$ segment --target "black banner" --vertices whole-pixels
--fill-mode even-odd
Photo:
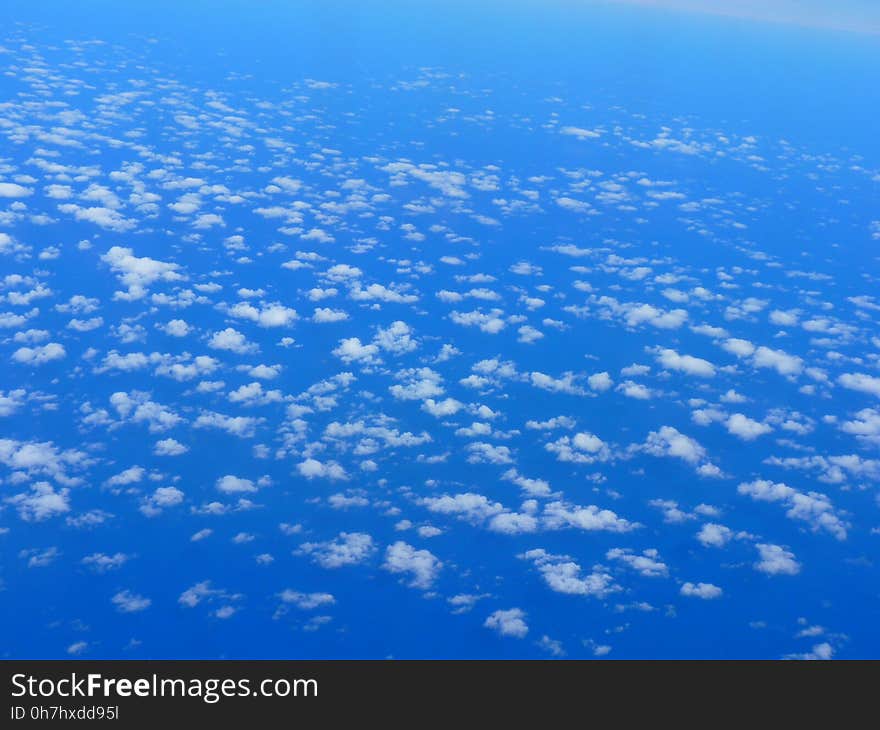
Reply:
[[[479,716],[494,724],[512,720],[588,725],[602,717],[614,717],[615,723],[632,721],[669,722],[700,721],[713,724],[721,718],[754,721],[774,713],[788,722],[807,713],[813,721],[826,714],[838,724],[843,717],[868,709],[874,663],[729,662],[413,661],[6,661],[2,663],[4,703],[0,726],[13,727],[34,722],[86,721],[127,728],[179,721],[220,722],[306,722],[381,721],[417,725],[432,721],[470,722]]]

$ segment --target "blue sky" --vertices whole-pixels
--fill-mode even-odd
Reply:
[[[742,20],[796,25],[826,30],[854,32],[875,35],[880,33],[880,10],[875,3],[868,0],[850,0],[843,2],[829,2],[825,0],[774,0],[770,3],[757,0],[608,0],[613,3],[628,4],[649,8],[665,9],[674,12],[698,13]]]
[[[419,7],[222,3],[210,13],[177,4],[94,4],[94,15],[53,3],[30,9],[13,3],[2,9],[0,139],[0,530],[4,624],[0,653],[8,657],[875,658],[880,423],[877,314],[878,44],[870,33],[840,32],[838,21],[877,16],[862,3],[819,24],[818,3],[790,23],[765,22],[630,4],[435,3]]]

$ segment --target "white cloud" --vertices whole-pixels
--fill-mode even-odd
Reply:
[[[286,589],[279,594],[279,598],[286,604],[292,604],[303,610],[310,610],[321,607],[335,604],[335,597],[329,593],[304,593],[288,589]]]
[[[547,504],[544,509],[543,516],[544,524],[550,529],[576,528],[588,531],[605,531],[617,533],[628,532],[639,527],[638,523],[631,522],[621,517],[611,510],[601,509],[594,505],[582,506],[569,504],[561,501],[554,501]]]
[[[208,342],[208,346],[213,349],[228,351],[238,354],[246,354],[257,350],[256,345],[248,342],[244,334],[232,328],[227,328],[213,334]]]
[[[706,450],[694,439],[683,434],[673,427],[669,426],[663,426],[657,431],[650,432],[642,449],[648,453],[660,457],[669,457],[678,458],[690,464],[695,466],[706,459]]]
[[[266,304],[262,302],[258,307],[246,302],[242,302],[229,309],[229,314],[236,318],[249,320],[264,328],[289,327],[298,317],[296,310],[277,303]]]
[[[880,397],[880,377],[875,377],[860,373],[848,373],[838,376],[838,383],[846,388],[857,391]]]
[[[203,411],[193,424],[193,428],[216,428],[225,431],[231,435],[241,438],[250,438],[254,436],[257,427],[263,420],[258,418],[241,416],[232,416],[210,411]]]
[[[612,458],[611,448],[599,437],[589,432],[579,432],[571,436],[563,436],[556,440],[545,444],[545,449],[555,454],[559,461],[587,464],[606,461]]]
[[[721,588],[713,584],[700,582],[695,584],[690,582],[686,582],[681,586],[680,595],[688,597],[694,597],[706,600],[716,599],[722,596],[723,592]]]
[[[66,355],[65,348],[61,344],[54,342],[50,342],[45,345],[32,348],[30,347],[23,347],[16,350],[13,354],[12,359],[19,364],[36,365],[41,365],[56,360],[63,359]]]
[[[740,483],[737,489],[740,494],[748,496],[756,501],[779,502],[787,507],[786,516],[792,519],[804,521],[810,524],[812,531],[827,531],[839,540],[845,540],[847,536],[847,524],[836,512],[829,498],[824,494],[815,491],[801,492],[783,483],[776,483],[765,480]]]
[[[348,313],[343,310],[336,310],[329,308],[315,308],[312,319],[313,322],[318,323],[332,323],[344,321],[350,319]]]
[[[745,441],[751,441],[761,436],[773,431],[772,427],[749,418],[743,414],[739,413],[734,413],[726,420],[725,425],[729,433]]]
[[[110,398],[110,403],[117,412],[122,420],[138,424],[147,423],[150,433],[156,433],[168,430],[177,426],[182,420],[179,416],[168,408],[150,399],[150,394],[142,391],[131,391],[130,393],[122,392],[114,392]]]
[[[756,548],[759,553],[759,561],[754,564],[755,569],[770,575],[794,575],[800,572],[801,565],[796,560],[793,553],[778,545],[772,544],[757,544]]]
[[[595,391],[602,392],[609,390],[613,385],[613,381],[608,372],[604,371],[590,375],[587,379],[588,384],[591,389]]]
[[[355,337],[340,340],[339,344],[331,353],[347,364],[354,362],[365,364],[371,364],[377,361],[377,355],[379,351],[379,346],[372,344],[363,344],[359,338]]]
[[[701,528],[696,537],[699,542],[705,546],[717,547],[720,548],[727,544],[733,537],[733,531],[726,526],[714,523],[706,523]]]
[[[585,574],[581,566],[567,555],[556,555],[539,548],[528,551],[518,556],[533,563],[549,588],[555,592],[570,595],[603,598],[612,593],[620,590],[607,570],[600,566],[595,566],[591,572]]]
[[[386,328],[378,330],[373,342],[383,350],[399,355],[416,350],[419,345],[413,337],[413,329],[403,321],[398,320],[393,322]]]
[[[167,439],[163,439],[157,442],[154,447],[154,454],[161,456],[178,456],[188,452],[189,448],[171,437]]]
[[[619,561],[641,575],[647,577],[664,577],[668,575],[668,566],[660,558],[659,552],[655,549],[646,549],[640,555],[627,548],[614,548],[606,552],[606,559]]]
[[[341,532],[336,539],[325,542],[315,542],[303,543],[298,550],[302,553],[309,556],[322,567],[331,569],[363,563],[373,555],[376,549],[373,539],[369,534],[356,532],[349,533]]]
[[[575,383],[577,376],[570,372],[563,373],[560,378],[555,378],[544,373],[535,371],[530,374],[530,380],[533,386],[550,392],[574,395],[580,395],[584,393],[584,389]]]
[[[453,415],[463,408],[464,404],[457,400],[452,398],[447,398],[441,401],[436,401],[432,398],[428,398],[422,404],[421,409],[429,414],[438,418],[442,418]]]
[[[800,374],[803,369],[803,362],[800,357],[793,356],[781,350],[774,350],[760,345],[754,353],[752,362],[757,367],[775,369],[780,375],[787,376],[792,376]]]
[[[459,516],[474,523],[478,523],[505,511],[504,506],[497,502],[492,502],[483,495],[471,492],[457,494],[453,496],[445,495],[438,497],[426,497],[420,500],[420,504],[430,511],[435,513]]]
[[[141,299],[146,295],[149,287],[157,281],[172,282],[179,281],[185,278],[180,272],[180,265],[156,260],[149,257],[137,257],[130,248],[115,246],[110,249],[101,258],[117,275],[120,282],[127,288],[127,292],[117,292],[115,298],[131,301]]]
[[[387,547],[385,555],[385,561],[382,567],[392,573],[405,573],[411,576],[409,585],[416,588],[427,589],[432,585],[443,564],[429,551],[422,549],[417,549],[403,541],[398,541]]]
[[[674,350],[666,348],[659,348],[654,350],[657,360],[663,368],[701,377],[712,378],[715,374],[715,366],[707,360],[687,355],[681,355]]]
[[[0,182],[0,198],[20,198],[27,197],[33,194],[33,190],[18,184],[6,182]]]
[[[524,638],[527,634],[529,629],[526,623],[526,616],[525,612],[518,608],[513,608],[506,610],[497,610],[490,615],[484,622],[485,627],[497,631],[501,636],[519,638]]]
[[[65,488],[58,491],[48,482],[37,482],[31,486],[30,492],[21,493],[5,499],[6,502],[15,506],[23,520],[39,522],[66,513],[70,511],[69,494],[69,489]]]
[[[191,329],[186,321],[179,319],[175,319],[166,323],[162,329],[167,334],[174,337],[184,337],[190,333]]]
[[[251,480],[237,477],[233,475],[225,475],[217,480],[215,487],[225,494],[231,494],[256,492],[257,488]]]
[[[319,478],[324,478],[332,480],[348,480],[348,475],[342,466],[335,462],[322,462],[313,458],[308,458],[297,465],[297,470],[300,474],[308,479]]]
[[[111,600],[118,610],[123,613],[134,613],[144,611],[151,605],[152,601],[145,597],[127,590],[123,590],[115,594]]]

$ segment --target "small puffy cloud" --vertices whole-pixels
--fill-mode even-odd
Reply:
[[[639,527],[639,523],[631,522],[611,510],[601,509],[595,505],[579,506],[560,501],[552,501],[545,506],[542,518],[546,527],[553,530],[568,528],[574,528],[589,531],[603,531],[619,533],[631,531]]]
[[[130,248],[114,246],[110,249],[101,258],[116,274],[120,282],[127,288],[127,292],[117,292],[114,298],[132,301],[144,298],[150,286],[157,281],[172,282],[184,279],[177,264],[165,262],[146,257],[137,257]]]
[[[669,426],[663,426],[657,431],[650,432],[644,444],[629,446],[629,452],[636,452],[641,451],[659,457],[678,458],[693,466],[698,474],[703,477],[716,478],[723,476],[721,470],[715,465],[706,460],[706,449],[694,439],[683,434],[673,427]]]
[[[829,533],[839,540],[846,540],[848,525],[836,511],[827,495],[814,491],[802,492],[782,483],[777,483],[766,480],[756,480],[739,484],[737,490],[739,494],[750,496],[754,501],[778,502],[787,508],[786,514],[788,518],[807,522],[814,532],[824,531]]]
[[[27,392],[22,388],[18,388],[5,392],[0,389],[0,418],[10,416],[17,411],[24,405]]]
[[[61,344],[54,342],[50,342],[45,345],[34,347],[22,347],[16,350],[11,357],[13,361],[20,364],[31,365],[41,365],[56,360],[63,359],[66,355],[65,349]]]
[[[750,341],[738,338],[730,338],[721,343],[722,349],[740,358],[751,356],[755,351],[756,347]]]
[[[722,596],[723,592],[721,588],[713,584],[701,582],[697,583],[686,582],[681,587],[680,592],[681,596],[698,598],[706,600],[716,599]]]
[[[468,463],[509,464],[513,462],[511,451],[507,446],[498,446],[485,442],[475,442],[469,444],[466,448],[470,455],[467,457]]]
[[[771,323],[780,326],[795,326],[798,322],[798,310],[792,310],[788,311],[782,310],[774,310],[769,313],[768,318]]]
[[[339,344],[331,353],[347,364],[357,362],[363,364],[371,364],[377,361],[377,355],[379,351],[379,347],[374,344],[363,344],[359,338],[355,337],[340,340]]]
[[[848,389],[857,391],[880,397],[880,377],[875,377],[860,373],[846,373],[839,376],[837,380],[839,384]]]
[[[544,338],[544,334],[540,330],[528,325],[523,325],[518,330],[518,342],[525,344],[532,344]]]
[[[103,206],[84,207],[71,203],[58,205],[58,210],[66,214],[73,215],[76,220],[92,223],[108,230],[120,233],[129,231],[136,227],[136,221],[125,217],[117,210]]]
[[[620,562],[645,577],[664,577],[668,575],[668,566],[660,558],[659,552],[655,549],[648,549],[639,554],[627,548],[614,548],[606,552],[606,559]]]
[[[733,435],[745,441],[751,441],[761,436],[774,431],[772,427],[764,423],[759,422],[749,418],[743,414],[739,413],[735,413],[728,417],[724,424],[728,432]]]
[[[710,378],[715,376],[715,366],[707,360],[689,355],[681,355],[674,350],[666,348],[658,348],[654,351],[658,362],[665,370],[672,370],[699,377]]]
[[[454,515],[474,523],[479,523],[506,510],[500,503],[491,501],[483,495],[471,492],[466,492],[453,495],[445,495],[437,497],[426,497],[420,500],[420,504],[432,512],[439,514]]]
[[[853,435],[858,439],[868,444],[880,445],[880,410],[870,409],[865,408],[857,412],[851,420],[842,422],[839,427],[841,431]]]
[[[11,439],[0,438],[0,462],[11,469],[30,474],[45,474],[64,484],[74,485],[79,483],[78,479],[68,475],[67,470],[81,468],[90,464],[86,453],[73,449],[61,450],[51,442],[38,442],[34,441],[24,442]]]
[[[416,588],[427,589],[432,585],[443,564],[430,552],[424,549],[417,549],[403,541],[398,541],[387,547],[385,555],[385,561],[382,567],[392,573],[404,573],[410,576],[409,585]]]
[[[154,454],[161,456],[178,456],[188,452],[190,449],[173,438],[169,438],[158,441],[154,447]]]
[[[27,197],[33,194],[33,190],[15,183],[4,182],[0,182],[0,198],[20,198]]]
[[[271,403],[283,401],[283,396],[280,390],[265,390],[260,382],[257,381],[241,386],[228,394],[229,401],[233,403],[238,403],[247,406],[252,406],[265,405]]]
[[[21,493],[8,498],[4,501],[15,506],[23,520],[38,522],[69,512],[70,508],[69,499],[69,489],[65,488],[58,491],[48,482],[38,482],[33,484],[29,492]]]
[[[760,345],[755,351],[752,357],[752,362],[755,367],[772,369],[784,376],[794,376],[800,374],[803,369],[803,362],[800,357],[793,356],[781,350],[774,350]]]
[[[701,544],[707,547],[722,547],[728,543],[733,537],[733,531],[726,526],[714,523],[705,523],[695,537]]]
[[[162,329],[167,334],[174,337],[184,337],[190,333],[191,329],[187,322],[181,319],[173,319],[166,323]]]
[[[385,286],[377,283],[371,284],[365,288],[362,288],[359,282],[355,282],[349,292],[349,297],[355,301],[374,301],[388,303],[395,303],[406,304],[418,301],[418,296],[414,294],[408,294],[405,289]]]
[[[150,433],[157,433],[171,429],[178,425],[182,419],[175,413],[166,407],[150,399],[150,394],[142,391],[133,391],[129,392],[114,392],[110,398],[110,404],[117,412],[121,420],[138,424],[147,423]]]
[[[276,365],[270,366],[263,364],[261,364],[245,370],[252,377],[264,380],[271,380],[277,378],[281,371],[281,365]]]
[[[231,494],[257,492],[257,488],[252,480],[242,478],[231,475],[225,475],[217,480],[215,487],[225,494]]]
[[[463,408],[464,404],[457,400],[452,398],[447,398],[440,401],[436,401],[432,398],[428,398],[422,404],[421,409],[426,412],[438,418],[442,418],[453,415]]]
[[[538,570],[547,586],[554,592],[569,595],[603,598],[619,589],[607,569],[597,565],[588,573],[569,556],[552,554],[540,548],[527,551],[517,557],[532,562]]]
[[[244,334],[230,327],[218,332],[214,333],[208,342],[208,346],[213,349],[233,352],[239,354],[246,354],[256,350],[256,345],[248,342]]]
[[[679,329],[688,319],[688,311],[681,309],[663,310],[647,304],[636,305],[632,304],[613,308],[624,317],[625,322],[628,327],[637,327],[643,324],[648,324],[658,329]]]
[[[832,659],[835,652],[833,646],[827,642],[823,642],[813,645],[811,651],[802,653],[795,653],[784,656],[790,660],[813,661],[826,661]],[[880,230],[875,237],[880,238]]]
[[[322,478],[333,480],[348,480],[348,475],[342,466],[335,462],[322,462],[313,458],[308,458],[296,465],[298,473],[307,479]]]
[[[579,395],[584,393],[583,389],[575,383],[577,376],[570,372],[563,373],[561,377],[556,378],[541,372],[535,371],[530,374],[530,380],[532,385],[540,389],[555,393],[563,393],[573,395]]]
[[[383,350],[399,355],[413,351],[418,348],[418,344],[413,337],[413,329],[403,321],[398,320],[393,322],[386,328],[380,328],[374,338],[373,342]]]
[[[278,303],[262,304],[255,306],[247,302],[242,302],[229,309],[229,314],[236,318],[249,320],[264,328],[286,327],[292,324],[298,317],[296,310],[282,305]]]
[[[163,509],[180,505],[184,500],[185,496],[183,492],[175,487],[159,487],[150,495],[145,499],[139,510],[147,517],[154,517],[160,514]]]
[[[119,612],[126,613],[134,613],[144,611],[151,605],[152,601],[148,598],[128,590],[124,590],[117,593],[112,597],[111,601],[116,607]]]
[[[800,572],[801,565],[797,561],[794,554],[781,546],[773,544],[756,544],[760,559],[754,564],[755,569],[769,575],[795,575]]]
[[[645,386],[631,380],[627,380],[618,385],[617,390],[627,397],[639,400],[647,400],[652,399],[653,391]]]
[[[231,435],[241,438],[250,438],[254,436],[257,427],[263,420],[258,418],[241,416],[232,416],[210,411],[203,411],[193,424],[193,428],[214,428],[225,431]]]
[[[497,631],[501,636],[505,637],[524,638],[527,634],[529,629],[526,620],[526,614],[522,609],[516,608],[505,610],[497,610],[487,617],[484,623],[484,627]]]
[[[545,444],[545,450],[556,454],[558,461],[586,464],[608,461],[612,456],[611,448],[601,438],[589,432],[579,432],[571,436],[563,436],[556,440]]]
[[[278,596],[284,604],[291,604],[302,610],[311,610],[323,606],[327,606],[335,604],[335,599],[333,595],[329,593],[304,593],[285,588]]]
[[[316,323],[333,323],[348,320],[349,316],[348,313],[343,310],[335,310],[331,308],[315,308],[312,320]]]
[[[403,385],[398,384],[389,386],[389,391],[396,400],[427,400],[441,396],[444,392],[441,375],[429,367],[407,369],[400,371],[396,376],[397,380],[403,381]]]
[[[376,549],[373,539],[369,534],[356,532],[348,533],[343,531],[333,540],[325,542],[313,542],[303,543],[299,549],[299,553],[310,556],[319,566],[331,569],[363,563],[375,553]]]
[[[613,385],[613,381],[608,372],[601,372],[590,375],[587,379],[587,383],[592,390],[599,392],[603,392],[609,390]]]
[[[487,313],[477,310],[466,312],[452,311],[449,316],[451,321],[462,326],[473,327],[477,327],[486,334],[496,334],[506,327],[506,323],[503,317],[503,311],[496,308]]]

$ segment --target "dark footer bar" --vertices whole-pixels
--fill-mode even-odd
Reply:
[[[13,727],[39,721],[89,721],[127,728],[171,721],[230,722],[312,722],[350,721],[418,725],[433,721],[474,723],[479,717],[493,726],[512,721],[590,725],[602,718],[613,718],[616,724],[632,721],[711,725],[723,720],[759,721],[774,713],[789,726],[797,716],[809,716],[811,723],[826,715],[838,727],[844,717],[872,707],[875,663],[725,662],[284,661],[7,661],[0,663],[5,701],[0,727]]]

